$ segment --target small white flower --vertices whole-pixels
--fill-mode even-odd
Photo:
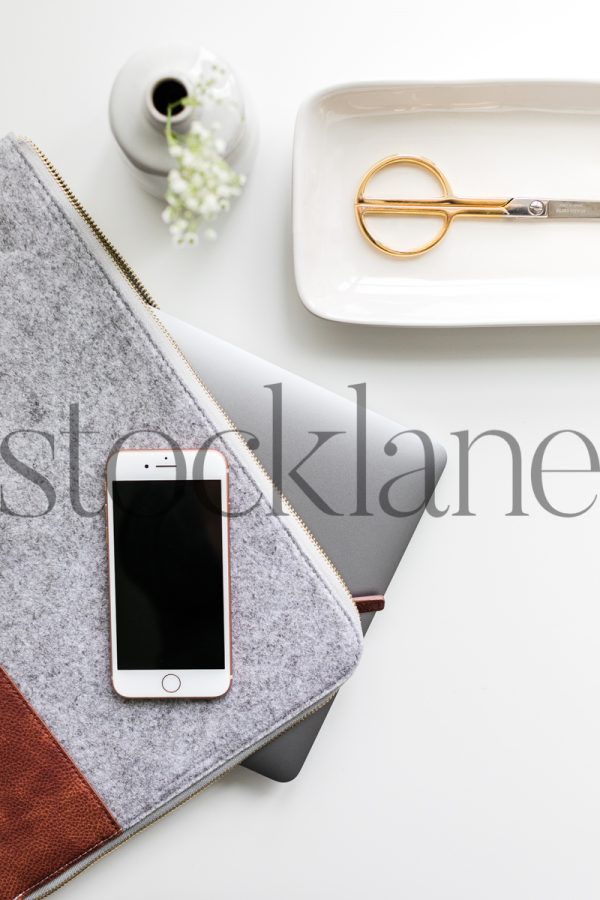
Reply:
[[[169,174],[168,180],[171,191],[176,194],[180,194],[184,192],[186,188],[186,181],[181,172],[174,168]]]
[[[198,211],[200,204],[197,196],[189,195],[186,200],[185,206],[189,211],[194,212]]]

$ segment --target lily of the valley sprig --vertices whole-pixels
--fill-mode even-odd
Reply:
[[[198,81],[191,94],[168,107],[165,132],[169,151],[175,163],[168,176],[168,185],[165,197],[168,204],[162,215],[175,242],[181,245],[190,245],[198,243],[199,233],[204,226],[204,237],[211,239],[217,238],[217,234],[211,223],[222,213],[230,210],[231,200],[239,195],[245,182],[245,175],[236,172],[224,157],[225,143],[218,133],[218,124],[210,128],[197,120],[193,121],[187,133],[178,133],[173,129],[172,118],[174,111],[182,106],[206,109],[220,102],[217,91],[218,78],[224,74],[223,68],[213,63],[211,75]]]

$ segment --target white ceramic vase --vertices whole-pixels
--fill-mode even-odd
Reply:
[[[109,115],[112,132],[126,160],[139,183],[154,196],[162,198],[166,190],[168,172],[174,165],[168,150],[165,135],[167,106],[188,95],[197,80],[213,75],[215,64],[223,69],[225,74],[219,74],[215,89],[220,103],[207,109],[184,107],[171,118],[174,129],[184,133],[197,118],[209,127],[218,121],[220,137],[225,141],[224,156],[237,172],[248,175],[253,162],[257,141],[257,131],[255,117],[247,96],[243,93],[238,78],[227,62],[205,48],[194,45],[172,45],[139,51],[128,60],[117,75],[112,88],[109,104]]]

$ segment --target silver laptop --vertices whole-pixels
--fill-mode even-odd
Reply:
[[[160,317],[204,382],[249,441],[264,466],[308,526],[356,596],[384,595],[445,464],[446,454],[441,446],[419,433],[365,409],[365,386],[348,387],[345,398],[162,312]],[[289,781],[298,774],[329,711],[330,703],[247,759],[243,765],[276,781]],[[362,613],[363,632],[367,631],[374,613]]]

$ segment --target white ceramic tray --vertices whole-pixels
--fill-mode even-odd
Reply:
[[[295,274],[299,292],[306,307],[320,317],[344,322],[401,326],[480,326],[600,322],[600,221],[458,220],[441,244],[423,256],[399,260],[378,252],[361,237],[354,217],[353,200],[362,175],[380,158],[397,154],[427,157],[436,163],[449,180],[455,194],[465,197],[534,197],[566,199],[600,199],[600,84],[571,82],[498,82],[494,83],[395,83],[347,85],[326,90],[309,99],[298,112],[294,145],[293,216]],[[377,186],[388,196],[435,195],[436,185],[423,186],[426,175],[397,170],[379,174]],[[378,227],[398,229],[399,218],[378,219]],[[413,229],[425,223],[413,220]]]

